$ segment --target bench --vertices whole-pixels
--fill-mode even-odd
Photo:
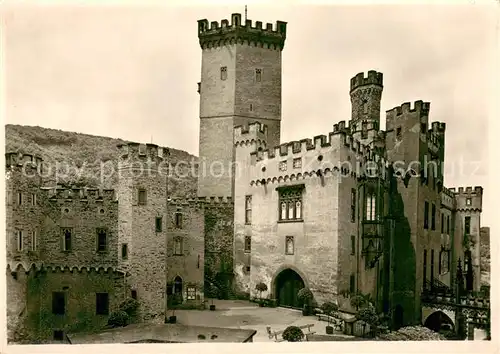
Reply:
[[[275,343],[276,342],[280,342],[284,341],[281,335],[283,334],[284,330],[272,332],[270,325],[266,327],[269,338],[269,339],[273,339],[274,336]],[[308,325],[297,326],[302,330],[308,329],[307,333],[304,333],[307,341],[307,335],[311,335],[316,333],[317,332],[311,331],[311,327],[314,327],[314,324],[306,324]]]

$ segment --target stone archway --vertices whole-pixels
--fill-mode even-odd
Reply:
[[[301,289],[305,287],[305,283],[302,277],[294,270],[290,268],[287,268],[278,273],[275,279],[274,284],[274,292],[277,303],[277,305],[283,307],[300,308],[302,305],[298,299],[297,292]]]
[[[449,330],[449,331],[454,329],[454,323],[452,319],[446,314],[442,311],[435,311],[427,317],[424,323],[424,326],[436,332],[440,332],[442,330]]]

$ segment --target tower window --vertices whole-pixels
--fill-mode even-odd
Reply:
[[[294,253],[294,237],[292,236],[286,236],[286,243],[285,254],[289,255],[293,255]]]
[[[178,237],[177,236],[174,240],[174,255],[182,255],[182,251],[183,245],[182,238]]]
[[[245,224],[251,224],[252,218],[252,196],[246,196],[245,201]]]
[[[182,214],[180,213],[176,213],[175,216],[175,222],[176,228],[182,228]]]
[[[368,136],[368,124],[365,120],[363,123],[362,121],[361,137],[362,139],[366,139]]]
[[[106,230],[103,228],[98,228],[97,231],[97,251],[100,252],[105,252],[107,249],[107,237]]]
[[[471,198],[467,198],[466,201],[466,205],[469,206],[473,203],[471,203]]]
[[[128,246],[125,242],[124,244],[122,244],[121,252],[121,256],[124,260],[128,258]]]
[[[399,126],[396,130],[396,135],[397,139],[401,139],[402,135],[402,128],[400,127]]]
[[[62,250],[65,251],[71,251],[72,245],[72,229],[70,228],[63,228],[62,231]]]
[[[135,300],[137,300],[137,290],[131,290],[131,298]]]
[[[471,218],[472,217],[469,216],[465,217],[464,229],[465,233],[465,234],[469,235],[470,233],[470,224]]]
[[[245,236],[244,249],[245,252],[247,253],[251,252],[251,237],[249,236]]]
[[[144,189],[139,189],[138,194],[138,201],[139,205],[145,205],[147,201],[147,197],[146,190]]]
[[[155,231],[158,232],[162,232],[162,217],[156,217],[155,220]]]
[[[262,69],[256,69],[255,72],[255,78],[256,82],[261,82],[262,76]]]
[[[356,275],[352,274],[350,276],[350,293],[354,293],[355,291],[355,276]]]
[[[376,197],[374,193],[373,192],[369,192],[366,197],[366,216],[365,220],[369,221],[373,221],[376,220]]]
[[[431,230],[436,230],[436,207],[434,203],[433,203],[431,207]]]
[[[220,74],[221,80],[226,80],[227,78],[227,67],[225,66],[220,68]]]
[[[356,208],[356,189],[352,188],[354,189],[351,189],[351,222],[355,222]]]
[[[355,236],[351,236],[351,255],[355,255]]]
[[[429,227],[429,204],[426,200],[424,203],[424,229],[428,229]]]
[[[32,251],[36,251],[37,249],[37,233],[36,231],[32,231],[32,237],[31,241]]]
[[[250,104],[249,109],[251,111],[253,111],[253,104]]]
[[[20,252],[24,251],[23,250],[23,231],[21,230],[20,229],[17,233],[17,250]]]
[[[23,194],[24,193],[20,192],[18,194],[18,204],[21,205],[22,205],[23,201]]]
[[[32,196],[31,201],[33,206],[36,206],[37,204],[36,194],[33,193]]]
[[[365,98],[362,102],[362,106],[363,112],[364,114],[368,114],[368,102]]]

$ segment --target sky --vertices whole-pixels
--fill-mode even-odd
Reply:
[[[286,43],[282,55],[282,141],[297,140],[331,132],[333,124],[350,118],[349,80],[355,74],[373,69],[384,73],[384,88],[382,99],[381,128],[385,129],[385,111],[409,101],[423,100],[431,102],[430,121],[446,122],[445,187],[482,185],[488,193],[488,130],[495,75],[497,11],[488,6],[373,5],[369,6],[266,6],[262,4],[248,6],[248,20],[276,23],[277,19],[288,22]],[[175,7],[142,6],[10,6],[4,10],[4,55],[6,123],[32,125],[157,144],[184,150],[198,156],[199,118],[199,98],[197,87],[201,71],[201,51],[197,36],[197,20],[219,21],[236,12],[244,13],[244,6],[237,3],[232,5]],[[482,225],[487,225],[493,216],[488,204],[493,197],[485,197]]]

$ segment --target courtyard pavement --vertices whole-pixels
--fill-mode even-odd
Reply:
[[[281,308],[260,307],[256,304],[248,301],[236,300],[217,300],[213,299],[213,304],[216,305],[216,311],[202,310],[174,310],[177,317],[177,323],[184,325],[220,327],[246,329],[253,329],[257,331],[253,339],[254,342],[272,342],[275,340],[269,338],[265,327],[270,326],[272,332],[281,331],[291,325],[300,326],[314,323],[314,327],[310,329],[320,335],[326,335],[327,321],[319,321],[316,316],[303,316],[300,310]],[[339,332],[335,332],[335,337],[352,338],[351,336],[346,336]],[[207,303],[212,305],[212,299]],[[306,328],[303,333],[308,333]],[[331,340],[336,340],[333,335]]]

